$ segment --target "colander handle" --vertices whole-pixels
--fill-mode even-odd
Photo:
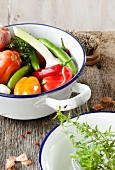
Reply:
[[[62,111],[67,111],[78,107],[79,106],[83,105],[85,103],[90,99],[91,95],[91,91],[89,86],[84,84],[76,83],[76,81],[73,85],[72,90],[72,92],[78,93],[80,93],[75,95],[77,96],[64,100],[59,100],[48,97],[45,99],[45,103],[56,111],[57,110],[59,109],[59,105],[60,106]]]

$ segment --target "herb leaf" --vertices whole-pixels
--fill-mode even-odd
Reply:
[[[83,170],[115,170],[115,132],[112,132],[111,127],[110,125],[109,129],[104,132],[101,132],[98,127],[97,124],[93,129],[90,125],[89,126],[87,122],[81,123],[78,122],[80,115],[75,119],[73,120],[70,112],[68,116],[64,115],[61,111],[61,109],[60,107],[54,119],[57,118],[62,126],[65,133],[66,134],[67,134],[73,145],[75,150],[75,153],[71,153],[70,157],[78,160],[80,165],[85,169]],[[83,137],[82,140],[77,140],[76,138],[76,134],[78,134],[79,132],[82,136]],[[70,132],[70,126],[74,127],[75,129],[75,134],[74,132]],[[63,122],[67,121],[66,122],[66,123]]]

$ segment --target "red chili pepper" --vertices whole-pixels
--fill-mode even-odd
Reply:
[[[70,51],[67,49],[63,50],[70,56],[71,56]]]
[[[43,79],[44,77],[57,75],[58,74],[62,71],[62,66],[59,64],[56,65],[42,69],[41,69],[37,71],[33,72],[33,76],[37,77],[39,79]]]
[[[46,92],[52,90],[58,87],[63,85],[72,79],[72,73],[71,69],[66,66],[65,65],[62,69],[61,73],[55,76],[48,76],[42,79],[44,80],[42,80],[43,90]]]
[[[61,40],[62,45],[61,49],[64,51],[71,57],[70,51],[65,47],[62,37]]]

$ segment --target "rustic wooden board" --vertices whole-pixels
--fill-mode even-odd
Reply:
[[[110,1],[106,0],[75,0],[19,0],[21,1],[13,0],[0,0],[0,8],[1,6],[0,15],[0,22],[4,25],[12,24],[16,23],[25,22],[35,22],[39,23],[48,24],[64,29],[83,31],[87,31],[91,30],[95,31],[100,30],[102,31],[107,30],[115,30],[114,24],[115,22],[115,1],[113,0]]]
[[[0,24],[2,25],[6,25],[10,22],[8,21],[9,19],[9,7],[8,0],[0,0],[0,9],[1,7],[0,14]]]

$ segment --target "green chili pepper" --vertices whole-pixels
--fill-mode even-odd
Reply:
[[[67,64],[67,65],[72,71],[73,75],[75,75],[77,70],[77,69],[73,61],[71,60],[70,59],[69,55],[64,51],[60,48],[56,46],[51,42],[48,40],[44,38],[39,38],[39,41],[49,49],[53,54],[53,55],[57,57],[61,60],[64,65],[65,65],[66,62]],[[70,61],[67,63],[67,62],[69,59]]]
[[[28,74],[32,71],[32,69],[31,65],[28,65],[24,66],[14,73],[13,75],[8,82],[7,85],[11,90],[13,90],[17,82],[24,76]]]
[[[34,69],[35,71],[36,69],[36,71],[40,69],[39,61],[37,56],[36,53],[35,49],[31,48],[33,49],[29,50],[29,58],[31,62],[31,64]]]

